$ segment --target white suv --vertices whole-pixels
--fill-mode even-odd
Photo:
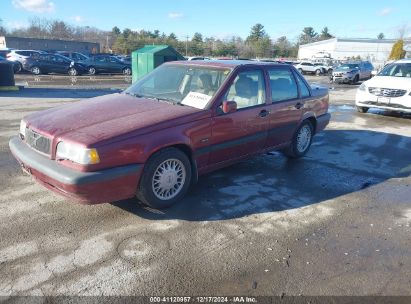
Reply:
[[[44,53],[46,52],[35,50],[12,50],[6,55],[6,59],[10,61],[17,62],[19,63],[19,71],[21,71],[25,60],[26,59],[34,55],[35,54],[39,54]]]
[[[358,111],[362,113],[367,112],[369,108],[378,108],[393,111],[411,113],[411,59],[405,59],[396,61],[384,67],[384,69],[374,77],[367,81],[362,83],[358,89],[356,95],[356,106]]]
[[[296,65],[295,68],[302,74],[308,73],[312,73],[318,76],[321,75],[322,71],[323,70],[321,66],[318,66],[313,63],[303,61]]]

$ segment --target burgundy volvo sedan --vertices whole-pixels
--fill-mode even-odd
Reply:
[[[314,135],[325,128],[331,118],[328,112],[329,97],[327,88],[311,87],[294,67],[289,65],[247,61],[182,61],[164,64],[134,84],[122,93],[98,97],[28,115],[21,122],[19,136],[11,138],[9,145],[12,152],[24,170],[33,176],[46,187],[61,194],[86,203],[110,202],[137,196],[143,203],[156,208],[167,207],[181,199],[186,193],[190,185],[198,180],[198,176],[234,163],[256,154],[274,150],[282,150],[287,157],[297,158],[307,154]]]

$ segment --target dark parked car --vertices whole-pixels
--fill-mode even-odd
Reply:
[[[7,63],[13,65],[13,69],[14,73],[16,73],[20,71],[20,66],[19,62],[7,60],[7,59],[0,55],[0,63]]]
[[[81,62],[89,59],[89,57],[81,53],[77,52],[58,51],[57,51],[56,54],[58,54],[66,57],[72,60],[73,61],[77,62]]]
[[[110,202],[137,196],[144,203],[156,208],[168,207],[183,197],[192,183],[197,181],[199,175],[224,167],[257,154],[279,149],[290,158],[303,157],[309,149],[314,135],[325,128],[330,118],[328,111],[329,97],[327,88],[316,87],[312,89],[299,72],[290,65],[241,61],[178,61],[162,65],[120,94],[107,95],[29,115],[21,121],[20,134],[9,141],[10,149],[25,171],[35,176],[37,180],[51,190],[87,203]]]
[[[130,63],[121,61],[121,60],[114,56],[108,55],[94,55],[87,60],[82,62],[87,65],[89,74],[93,75],[99,73],[111,73],[109,74],[121,73],[125,75],[131,75],[132,72]]]
[[[57,54],[41,54],[26,59],[23,64],[23,68],[31,72],[36,75],[51,73],[68,74],[71,76],[75,76],[88,73],[87,67],[83,64],[72,61],[68,58]]]

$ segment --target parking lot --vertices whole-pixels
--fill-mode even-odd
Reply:
[[[354,98],[357,85],[336,85],[328,83],[328,77],[305,76],[309,82],[317,82],[330,87],[330,111],[333,119],[327,129],[315,137],[313,145],[306,157],[292,161],[276,152],[266,154],[201,177],[198,183],[181,203],[169,209],[161,211],[146,208],[132,200],[89,206],[77,204],[54,194],[24,175],[9,151],[7,140],[18,132],[20,119],[30,113],[86,98],[115,92],[129,86],[131,78],[123,76],[36,76],[23,74],[16,77],[16,83],[27,86],[20,92],[0,92],[0,230],[0,295],[155,295],[216,295],[411,295],[411,116],[371,110],[366,114],[357,113],[354,107]]]

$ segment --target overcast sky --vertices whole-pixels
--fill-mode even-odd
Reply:
[[[26,26],[30,18],[36,16],[52,19],[60,19],[75,25],[92,26],[109,31],[113,26],[117,26],[121,29],[128,28],[135,30],[143,29],[150,30],[157,29],[168,34],[173,31],[181,39],[186,35],[192,36],[194,32],[200,32],[204,35],[222,38],[235,35],[245,38],[254,24],[259,23],[264,25],[267,32],[273,39],[284,35],[292,40],[296,38],[304,27],[311,26],[318,32],[326,25],[331,33],[338,37],[376,38],[379,33],[383,32],[387,38],[398,38],[398,27],[409,27],[408,35],[411,36],[411,0],[361,0],[325,1],[313,0],[309,1],[243,0],[160,0],[150,1],[126,0],[110,1],[88,0],[0,0],[0,17],[3,21],[3,25],[10,29]]]

